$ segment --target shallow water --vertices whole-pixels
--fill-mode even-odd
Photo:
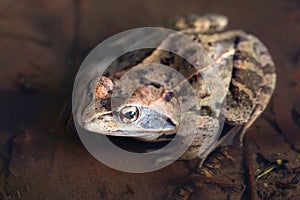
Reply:
[[[191,199],[211,199],[213,194],[213,199],[299,199],[300,149],[300,71],[300,5],[298,0],[287,1],[283,0],[225,1],[147,1],[91,1],[87,0],[43,1],[30,0],[26,2],[4,0],[0,1],[0,64],[1,68],[0,79],[1,112],[0,135],[0,167],[1,171],[0,182],[1,199],[9,199],[157,199],[173,198],[179,193],[188,195],[179,188],[185,184],[190,186],[192,193]],[[194,184],[196,179],[183,179],[198,161],[183,162],[178,161],[159,171],[143,174],[128,174],[111,169],[100,163],[89,154],[77,139],[66,134],[64,123],[65,118],[60,118],[63,108],[71,93],[74,76],[81,62],[88,52],[100,42],[110,36],[130,28],[159,25],[178,15],[213,12],[226,15],[229,19],[229,29],[242,29],[257,36],[266,44],[276,64],[278,77],[277,87],[271,103],[268,109],[248,132],[244,147],[223,147],[211,154],[204,166],[213,175],[211,180],[203,179]],[[254,176],[270,167],[276,167],[256,182]],[[282,165],[273,164],[280,159],[284,160]]]

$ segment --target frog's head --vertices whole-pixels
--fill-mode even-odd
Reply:
[[[177,98],[176,98],[172,92],[163,87],[156,84],[149,84],[137,88],[131,96],[121,103],[116,106],[111,106],[112,98],[112,91],[115,85],[111,80],[105,77],[98,78],[96,85],[96,89],[93,93],[93,100],[87,107],[82,114],[81,118],[82,126],[87,130],[107,135],[117,136],[134,137],[146,140],[155,140],[164,135],[170,135],[176,133],[179,124],[180,116],[179,117],[180,110]]]

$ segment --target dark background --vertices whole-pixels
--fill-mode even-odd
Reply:
[[[181,1],[167,0],[141,1],[53,0],[0,0],[0,7],[0,142],[0,199],[153,199],[174,198],[180,195],[187,196],[181,186],[188,185],[193,193],[191,199],[300,199],[300,154],[300,4],[298,0],[288,0],[219,1],[215,0],[205,1]],[[212,172],[205,175],[212,179],[181,179],[189,174],[191,167],[195,165],[196,161],[185,162],[179,161],[159,171],[143,174],[128,174],[111,169],[101,164],[90,155],[81,144],[66,134],[62,114],[71,93],[74,76],[82,60],[92,48],[108,37],[131,28],[160,25],[179,15],[193,13],[206,13],[214,12],[226,15],[229,19],[229,29],[242,29],[259,37],[268,48],[275,61],[278,78],[276,90],[268,109],[256,122],[248,132],[243,148],[235,147],[224,147],[217,150],[209,158],[204,166]],[[253,177],[270,166],[274,168],[271,172],[256,181]],[[279,158],[284,161],[282,165],[274,164]]]

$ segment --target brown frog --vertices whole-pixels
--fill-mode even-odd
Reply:
[[[219,126],[217,107],[211,104],[211,93],[205,85],[203,79],[198,71],[191,68],[189,63],[168,52],[155,49],[146,55],[137,63],[110,75],[98,77],[86,90],[93,97],[83,110],[77,120],[83,128],[96,133],[114,136],[132,137],[136,139],[154,142],[171,140],[169,136],[176,134],[182,118],[184,118],[186,134],[195,136],[193,142],[180,159],[192,159],[198,157],[202,159],[200,166],[209,153],[222,142],[233,134],[238,133],[240,142],[248,129],[265,109],[275,88],[276,77],[274,64],[268,50],[260,40],[254,36],[239,30],[224,31],[227,25],[227,17],[220,15],[212,14],[192,15],[185,17],[180,17],[171,23],[172,28],[185,34],[200,45],[214,61],[220,70],[223,83],[227,94],[219,97],[219,104],[225,103],[225,123],[230,129],[220,137],[215,131]],[[112,108],[111,103],[113,96],[113,91],[118,89],[117,83],[124,74],[133,69],[137,69],[144,63],[160,63],[171,67],[182,73],[193,89],[198,102],[188,119],[180,111],[179,100],[172,88],[167,88],[153,81],[153,76],[141,71],[139,75],[144,74],[146,80],[144,85],[139,87],[123,101]],[[135,79],[134,75],[131,79]]]

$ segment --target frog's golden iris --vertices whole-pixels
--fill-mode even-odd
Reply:
[[[119,116],[122,122],[126,123],[130,123],[136,121],[138,119],[139,115],[139,111],[138,107],[134,106],[127,106],[123,108],[122,108],[120,112],[119,111]]]

